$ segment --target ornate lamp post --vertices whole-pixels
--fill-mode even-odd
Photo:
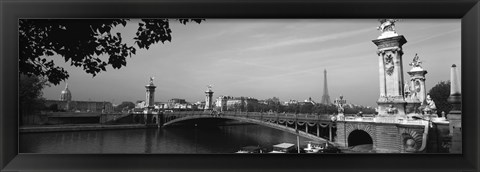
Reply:
[[[337,118],[339,120],[343,120],[344,118],[344,110],[343,106],[346,104],[346,100],[343,99],[343,95],[340,95],[340,99],[335,99],[335,101],[334,102],[338,109],[338,113]]]

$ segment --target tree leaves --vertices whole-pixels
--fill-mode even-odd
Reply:
[[[21,119],[25,118],[30,115],[30,116],[40,109],[44,106],[42,95],[42,90],[45,86],[49,86],[48,85],[47,81],[42,78],[36,77],[37,76],[20,75],[19,78],[19,103],[21,108],[19,108],[21,121],[20,119],[20,125],[23,125],[25,121]]]
[[[62,81],[69,77],[68,73],[64,68],[57,66],[51,61],[47,62],[46,58],[57,54],[64,58],[65,62],[70,61],[71,66],[82,67],[85,72],[95,76],[102,71],[106,71],[106,66],[110,65],[115,69],[119,69],[127,64],[126,57],[136,53],[136,48],[128,45],[123,41],[120,33],[111,33],[112,29],[119,25],[126,26],[128,19],[104,19],[88,20],[54,19],[48,20],[42,19],[21,19],[19,22],[19,35],[20,53],[19,62],[20,74],[33,75],[47,78],[49,82],[57,85]],[[139,24],[135,39],[135,44],[140,48],[144,48],[148,49],[151,45],[160,42],[171,41],[172,37],[168,19],[143,19]],[[200,23],[204,19],[177,19],[183,24],[190,22]],[[109,59],[100,59],[101,55],[107,55]]]
[[[440,82],[430,89],[428,93],[435,103],[437,110],[437,115],[441,115],[442,111],[444,111],[446,115],[447,114],[448,114],[452,108],[452,106],[447,100],[450,95],[450,81],[442,81]]]

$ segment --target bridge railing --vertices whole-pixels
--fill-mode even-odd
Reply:
[[[280,119],[292,121],[331,121],[331,115],[321,114],[323,115],[307,114],[284,113],[268,112],[249,112],[227,111],[220,112],[206,111],[179,111],[177,112],[164,112],[165,116],[167,117],[171,116],[175,116],[175,118],[180,118],[189,116],[193,115],[210,116],[229,116],[249,118],[262,119],[266,119],[270,120],[274,119],[276,120]]]

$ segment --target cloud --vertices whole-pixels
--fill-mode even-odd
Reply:
[[[373,31],[372,30],[372,28],[365,28],[365,29],[349,31],[347,32],[338,33],[327,35],[317,37],[307,38],[295,38],[288,40],[283,41],[279,41],[275,43],[268,44],[261,46],[256,46],[249,48],[245,49],[246,51],[255,50],[263,50],[277,48],[288,46],[293,46],[303,44],[307,44],[323,42],[331,40],[334,40],[347,37],[351,37],[357,35]]]
[[[450,30],[432,35],[416,40],[412,43],[409,44],[410,46],[413,45],[429,40],[445,36],[452,33],[460,32],[462,30],[459,28],[451,30]]]

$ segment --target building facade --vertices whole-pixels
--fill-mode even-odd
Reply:
[[[45,102],[45,106],[48,110],[55,111],[78,112],[89,112],[104,113],[108,113],[113,112],[113,106],[111,102],[101,101],[73,101],[71,92],[68,88],[68,84],[67,83],[65,89],[61,92],[60,99],[58,100],[46,100]]]

